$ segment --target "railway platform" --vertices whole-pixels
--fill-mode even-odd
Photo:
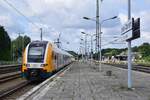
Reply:
[[[133,87],[133,89],[128,89],[127,86],[127,70],[125,69],[115,67],[108,65],[103,65],[102,63],[102,71],[100,72],[98,67],[97,65],[86,62],[74,62],[65,72],[61,74],[55,79],[51,82],[48,83],[46,87],[37,92],[33,92],[35,93],[29,96],[31,97],[27,100],[150,100],[150,74],[147,74],[142,72],[132,71]],[[21,100],[23,96],[19,98]]]

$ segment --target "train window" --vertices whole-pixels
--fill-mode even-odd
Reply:
[[[45,47],[43,46],[30,46],[28,52],[28,62],[43,62],[44,61]]]
[[[35,55],[40,56],[38,55],[43,55],[44,52],[44,48],[42,47],[32,47],[31,49],[30,47],[29,54],[30,55]]]
[[[57,60],[57,55],[56,56],[55,54],[54,59]]]
[[[54,64],[57,69],[58,62],[57,61],[57,54],[55,52],[53,57],[54,61]]]
[[[52,52],[52,56],[51,56],[54,61],[56,59],[55,55],[56,56],[54,52]]]

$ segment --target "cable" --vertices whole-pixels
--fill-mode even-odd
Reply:
[[[120,38],[116,39],[112,41],[109,41],[109,42],[101,46],[105,46],[113,43],[119,40]],[[118,44],[122,44],[120,43],[115,43]]]
[[[36,24],[33,22],[31,21],[33,20],[31,20],[21,12],[14,6],[9,2],[6,0],[2,0],[6,3],[12,8],[19,14],[23,16],[26,20],[32,24],[37,28],[39,29],[40,27]]]

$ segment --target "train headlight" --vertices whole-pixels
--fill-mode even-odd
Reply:
[[[49,64],[41,64],[41,67],[44,67],[48,65]]]
[[[29,67],[30,67],[30,64],[23,64],[24,66]]]
[[[30,64],[26,64],[27,67],[30,67]]]

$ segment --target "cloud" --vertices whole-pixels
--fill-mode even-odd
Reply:
[[[141,32],[142,36],[141,38],[146,39],[144,40],[149,41],[150,39],[150,32],[147,32],[143,31]]]
[[[118,14],[120,15],[118,15],[120,19],[121,24],[123,25],[127,22],[128,18],[129,17],[125,14],[121,13]]]
[[[56,39],[60,33],[62,33],[61,40],[65,46],[62,47],[66,47],[71,50],[76,50],[76,52],[79,46],[80,38],[81,37],[83,37],[81,33],[81,31],[83,31],[90,34],[94,34],[95,32],[95,22],[89,20],[85,20],[81,17],[85,17],[83,16],[94,18],[96,13],[96,0],[83,0],[85,1],[79,0],[31,0],[21,0],[23,1],[15,0],[7,0],[26,16],[34,23],[38,26],[38,28],[34,25],[29,22],[22,16],[15,12],[15,10],[8,6],[4,1],[0,1],[0,19],[1,25],[8,27],[7,29],[11,37],[13,38],[17,36],[18,32],[23,32],[28,35],[34,40],[40,39],[40,30],[39,28],[43,27],[43,35],[45,40],[52,40],[50,41],[56,40]],[[105,22],[102,26],[103,35],[110,35],[115,34],[120,35],[120,31],[121,27],[127,20],[127,0],[104,0],[100,6],[100,20],[102,20],[118,15],[119,19],[112,20]],[[136,17],[140,17],[141,19],[141,39],[138,39],[134,41],[135,45],[138,45],[140,40],[141,44],[144,41],[149,41],[149,36],[150,28],[149,24],[150,22],[149,8],[150,9],[148,0],[143,1],[139,0],[135,0],[137,1],[132,1],[132,15]],[[113,46],[117,47],[117,45],[113,44],[112,45],[108,45],[108,47],[113,47]],[[65,42],[70,42],[69,47]],[[104,41],[108,41],[108,39],[104,39]],[[110,38],[111,41],[114,38]]]
[[[6,26],[9,27],[13,25],[11,17],[8,15],[0,15],[0,22],[2,26]]]

